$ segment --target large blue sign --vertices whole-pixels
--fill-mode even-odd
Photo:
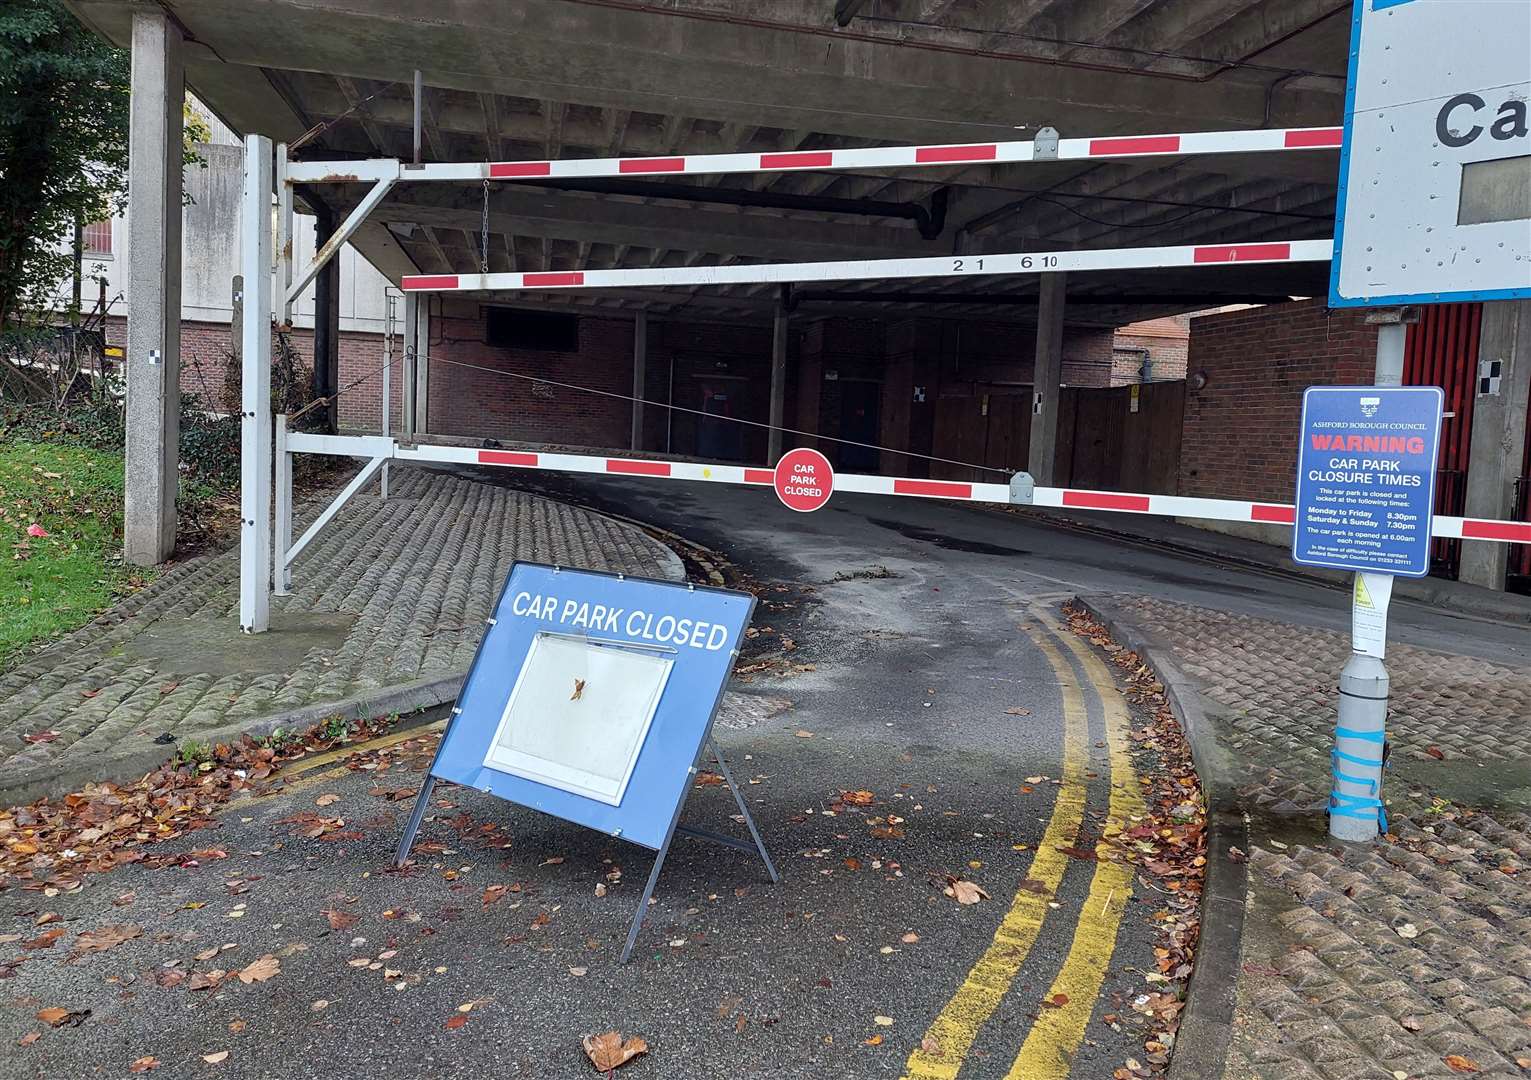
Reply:
[[[1312,387],[1305,392],[1298,467],[1293,557],[1297,564],[1420,577],[1429,571],[1435,471],[1443,402],[1442,390],[1434,387]]]
[[[754,605],[754,597],[744,593],[519,562],[512,570],[466,680],[430,774],[656,850],[669,840]]]

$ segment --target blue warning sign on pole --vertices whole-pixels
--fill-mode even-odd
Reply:
[[[528,563],[515,564],[500,595],[399,848],[398,861],[404,862],[438,779],[453,782],[659,852],[622,955],[628,956],[669,845],[677,832],[760,854],[773,881],[777,876],[722,755],[711,747],[754,843],[681,825],[679,820],[755,602],[750,594]]]
[[[1298,466],[1293,558],[1297,564],[1416,577],[1429,573],[1435,474],[1444,393],[1437,387],[1311,387],[1305,392]]]

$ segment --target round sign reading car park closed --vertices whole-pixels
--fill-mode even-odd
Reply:
[[[779,460],[774,471],[774,487],[781,502],[793,511],[808,512],[822,508],[828,501],[834,487],[834,471],[826,457],[816,449],[798,448],[789,451]]]

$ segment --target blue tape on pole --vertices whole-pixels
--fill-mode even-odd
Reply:
[[[1381,759],[1368,759],[1346,753],[1335,749],[1332,754],[1342,760],[1355,764],[1370,767],[1375,767],[1379,768],[1383,767],[1384,763]]]
[[[458,704],[430,774],[659,851],[665,845],[692,781],[691,768],[698,760],[755,601],[745,593],[518,562],[512,569],[458,699]],[[636,757],[613,753],[603,738],[603,703],[632,688],[611,684],[654,666],[657,701],[645,726],[630,725],[611,737],[631,740]],[[575,720],[563,728],[528,717],[520,726],[527,739],[517,751],[520,773],[504,771],[508,731],[517,715],[508,705],[534,677],[542,680],[544,699]],[[617,769],[594,780],[613,784],[603,797],[578,781],[582,745],[595,757],[617,760]],[[567,679],[556,666],[537,676],[527,660],[535,648],[545,661],[572,664]],[[581,649],[606,650],[589,663],[588,685],[579,679]],[[598,669],[610,672],[604,685],[596,683]],[[485,764],[492,753],[499,768]],[[546,762],[534,756],[546,747]]]
[[[1380,743],[1385,742],[1385,733],[1381,729],[1365,732],[1358,731],[1342,727],[1336,727],[1335,734],[1337,738],[1347,738],[1362,741]]]

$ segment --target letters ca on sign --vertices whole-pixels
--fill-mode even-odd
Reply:
[[[1486,133],[1494,141],[1504,142],[1528,136],[1528,102],[1522,98],[1512,97],[1499,104],[1493,114],[1488,114],[1489,106],[1485,99],[1476,93],[1467,92],[1455,95],[1446,101],[1437,114],[1435,123],[1436,137],[1445,147],[1460,148],[1471,145]]]

